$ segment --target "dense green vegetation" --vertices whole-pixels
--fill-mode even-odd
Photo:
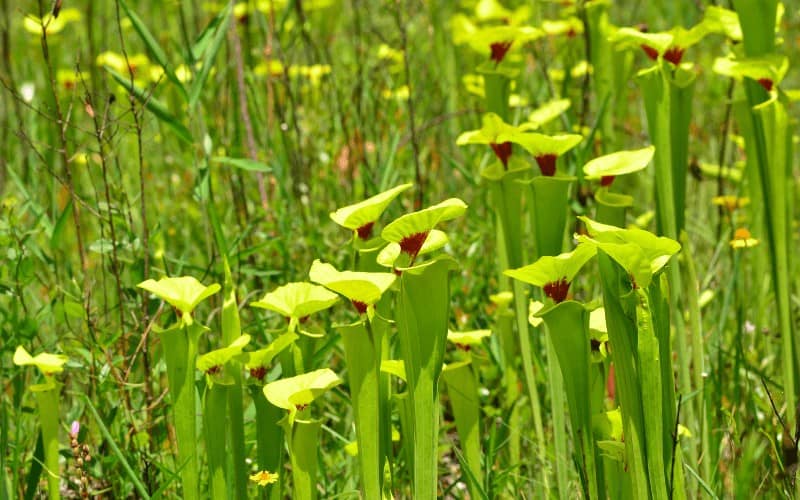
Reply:
[[[476,0],[452,1],[274,0],[215,2],[0,1],[0,498],[438,498],[798,498],[800,423],[800,298],[797,135],[800,6],[796,1]]]

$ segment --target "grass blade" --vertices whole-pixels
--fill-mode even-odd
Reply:
[[[102,435],[117,458],[137,492],[143,499],[149,499],[150,497],[146,488],[139,478],[138,474],[132,468],[119,448],[105,425],[104,426],[103,420],[94,406],[89,396],[85,394],[81,394],[87,406],[94,417]]]
[[[227,6],[217,15],[221,20],[218,25],[209,45],[205,51],[201,68],[195,78],[189,91],[188,100],[189,108],[192,109],[196,104],[204,87],[214,61],[225,38],[230,21],[233,2],[228,2]]]
[[[183,85],[170,67],[166,54],[160,45],[144,23],[138,16],[127,4],[124,0],[119,0],[120,5],[131,22],[132,26],[140,37],[152,56],[164,70],[168,78],[172,82],[179,88],[184,99],[187,97],[186,91]]]
[[[189,145],[193,142],[191,134],[187,127],[176,117],[170,112],[166,106],[143,89],[131,83],[130,79],[123,76],[107,66],[106,69],[116,81],[132,94],[150,111],[159,119],[175,131],[180,139]]]

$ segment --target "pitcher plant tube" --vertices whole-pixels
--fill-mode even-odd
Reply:
[[[434,229],[437,224],[460,217],[465,213],[467,206],[463,201],[457,198],[451,198],[427,208],[401,216],[387,225],[381,233],[381,237],[390,243],[381,252],[378,257],[378,262],[398,270],[413,266],[418,256],[441,248],[447,243],[448,237],[444,232]]]
[[[197,369],[206,375],[206,389],[203,402],[203,423],[208,460],[210,480],[210,490],[213,497],[218,498],[224,498],[228,493],[229,478],[226,469],[228,453],[226,441],[226,432],[229,418],[228,409],[229,391],[239,378],[228,372],[233,367],[238,371],[238,365],[228,364],[236,357],[241,356],[243,348],[250,343],[250,335],[241,335],[229,346],[215,350],[199,356],[196,362]]]
[[[388,384],[383,384],[380,368],[388,347],[388,324],[376,314],[376,305],[396,280],[396,275],[389,273],[338,271],[332,265],[314,261],[309,274],[312,281],[318,282],[349,299],[359,314],[359,320],[351,324],[337,326],[342,338],[348,370],[350,393],[354,412],[357,437],[358,457],[361,473],[361,480],[364,496],[370,498],[381,498],[383,490],[384,465],[390,452],[391,436]]]
[[[594,193],[597,206],[596,219],[601,222],[620,227],[625,225],[625,211],[632,206],[634,200],[631,196],[620,193],[614,193],[610,191],[611,187],[616,177],[640,171],[646,168],[652,159],[655,151],[653,145],[642,149],[621,151],[595,158],[586,163],[583,168],[584,178],[588,180],[600,180],[600,189]]]
[[[248,388],[255,407],[257,455],[259,469],[270,471],[276,471],[281,469],[283,455],[284,431],[279,422],[283,415],[283,410],[269,402],[263,395],[263,386],[267,379],[273,360],[286,349],[291,347],[298,338],[298,334],[291,332],[287,332],[280,335],[264,348],[253,351],[243,353],[240,359],[249,375],[249,381]],[[280,495],[281,484],[272,485],[268,484],[266,493],[269,498],[274,498]]]
[[[375,223],[391,202],[398,196],[405,191],[413,187],[412,183],[405,183],[371,197],[358,203],[341,208],[330,214],[330,218],[337,224],[354,232],[354,241],[358,241],[362,244],[372,238]]]
[[[317,453],[319,445],[319,432],[323,421],[308,418],[310,414],[309,405],[318,397],[332,388],[338,386],[342,381],[331,369],[325,368],[269,383],[264,386],[263,393],[267,400],[273,405],[289,412],[282,421],[284,428],[292,466],[293,498],[314,500],[317,496],[316,480],[317,470]]]
[[[178,447],[178,462],[184,497],[190,499],[198,498],[199,477],[198,470],[197,435],[195,411],[196,405],[195,375],[194,368],[196,360],[198,339],[201,333],[208,330],[193,319],[192,314],[195,308],[205,299],[218,292],[221,288],[219,284],[204,286],[195,277],[165,277],[157,281],[150,279],[140,283],[138,287],[148,291],[176,308],[180,316],[178,321],[165,329],[158,329],[164,352],[170,393],[173,403],[173,416],[175,424]]]
[[[60,386],[53,375],[63,372],[63,367],[68,361],[68,356],[44,352],[32,357],[23,346],[18,346],[13,357],[13,363],[18,366],[35,366],[44,377],[44,383],[30,385],[29,388],[34,394],[37,404],[38,415],[44,452],[44,464],[46,469],[49,498],[59,500],[61,492],[60,486],[59,449],[58,445]]]

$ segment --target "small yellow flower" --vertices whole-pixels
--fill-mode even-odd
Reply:
[[[276,473],[272,473],[268,471],[264,470],[265,471],[260,471],[250,476],[250,480],[256,483],[260,486],[265,486],[277,482],[280,476]]]
[[[719,196],[712,198],[712,204],[718,206],[724,207],[728,212],[732,212],[737,209],[745,206],[749,204],[750,202],[749,198],[743,197],[742,198],[732,195],[728,195],[724,196]]]
[[[731,247],[735,249],[739,249],[753,247],[759,244],[759,239],[753,238],[749,230],[745,228],[738,228],[734,233],[733,238],[730,242]]]

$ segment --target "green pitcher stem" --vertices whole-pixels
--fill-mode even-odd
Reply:
[[[59,393],[58,385],[56,388],[34,392],[37,404],[44,448],[44,455],[48,485],[49,499],[60,499],[60,479],[58,445]]]
[[[649,498],[651,493],[647,472],[647,459],[644,446],[645,438],[642,410],[642,396],[637,365],[638,351],[636,342],[635,301],[631,301],[630,290],[625,290],[622,285],[627,274],[615,261],[601,250],[597,250],[602,288],[605,317],[608,328],[609,342],[613,347],[612,356],[615,368],[615,380],[617,396],[622,412],[622,420],[624,432],[627,463],[634,498]]]
[[[195,360],[197,353],[197,343],[202,327],[195,323],[178,325],[161,333],[161,337],[167,368],[169,387],[173,403],[173,410],[178,447],[178,466],[183,488],[183,496],[187,499],[198,499],[198,471],[196,413],[196,393],[194,385],[195,373]]]
[[[319,432],[321,428],[322,422],[318,420],[304,420],[296,419],[290,425],[287,418],[285,431],[288,442],[292,467],[293,498],[300,500],[315,500],[317,496],[316,482],[318,461],[317,453],[319,449]]]
[[[277,499],[281,498],[281,485],[284,481],[284,476],[279,472],[282,470],[283,456],[284,428],[278,423],[286,412],[272,404],[265,398],[260,386],[252,385],[249,390],[256,410],[256,433],[258,469],[279,473],[279,483],[266,486],[266,498]]]
[[[376,337],[369,320],[355,324],[338,327],[344,346],[352,403],[354,410],[356,431],[358,446],[358,457],[364,498],[381,498],[384,456],[382,430],[384,426],[381,401],[381,371],[380,373],[382,339]]]
[[[529,181],[531,190],[530,216],[535,248],[533,258],[559,255],[563,249],[570,189],[575,179],[574,177],[539,176]],[[567,493],[566,477],[569,462],[567,452],[566,420],[563,413],[564,399],[564,379],[551,341],[544,341],[547,354],[547,370],[550,375],[548,385],[551,397],[551,413],[553,421],[554,444],[556,455],[556,476],[560,498],[564,498]]]
[[[521,266],[523,262],[522,248],[523,226],[523,215],[521,205],[523,185],[519,180],[527,178],[530,174],[530,169],[509,171],[498,178],[489,178],[489,186],[497,221],[500,225],[500,233],[504,236],[503,247],[505,251],[500,257],[501,271]],[[547,456],[547,446],[543,423],[540,397],[534,373],[534,364],[541,365],[531,344],[528,323],[528,302],[525,284],[513,279],[513,297],[516,326],[519,339],[519,349],[532,414],[537,445],[537,459],[544,464]],[[543,488],[549,492],[549,478],[546,468],[539,466]]]
[[[204,426],[210,478],[212,498],[225,498],[229,495],[226,477],[226,465],[228,457],[226,450],[226,408],[230,388],[216,384],[212,387],[208,388],[205,396],[204,413]]]
[[[633,198],[627,195],[616,193],[612,193],[602,187],[595,195],[596,207],[596,220],[602,223],[624,228],[625,224],[627,211],[633,204]]]
[[[591,418],[594,412],[591,407],[590,388],[590,341],[588,312],[582,304],[572,301],[567,301],[552,306],[544,310],[542,316],[547,326],[547,332],[562,373],[575,446],[581,470],[580,475],[586,497],[595,499],[599,496],[597,471]]]
[[[495,113],[507,122],[509,118],[509,103],[510,81],[508,77],[502,74],[488,72],[483,74],[484,80],[484,87],[487,111]]]
[[[401,350],[406,372],[407,386],[408,435],[412,458],[413,494],[416,500],[431,500],[437,498],[439,407],[439,396],[438,383],[442,368],[445,342],[448,330],[450,298],[449,275],[455,264],[451,259],[442,258],[404,271],[401,276],[396,308],[396,319]]]
[[[688,160],[688,140],[691,105],[695,76],[693,72],[677,68],[672,70],[667,67],[667,62],[660,60],[656,66],[640,73],[638,79],[644,95],[649,134],[656,149],[654,156],[657,224],[659,233],[677,241],[684,224],[686,171]],[[677,262],[668,268],[671,310],[670,314],[675,328],[675,345],[678,361],[678,391],[684,394],[691,392],[692,384],[689,368],[691,361],[687,344],[687,332],[685,328],[679,292],[682,288],[680,271]],[[697,460],[697,448],[692,446],[689,450],[689,461],[694,464]],[[695,421],[693,406],[689,405],[686,412],[686,421]]]
[[[237,498],[247,497],[247,482],[246,455],[244,423],[244,412],[242,372],[242,364],[235,360],[229,362],[225,368],[226,372],[232,375],[233,384],[227,388],[228,397],[227,402],[229,417],[227,431],[230,437],[230,452],[226,458],[231,464],[233,475],[233,483]],[[223,257],[223,261],[225,273],[225,297],[222,312],[222,333],[224,345],[229,345],[241,336],[241,328],[235,284],[233,282],[227,257]]]

